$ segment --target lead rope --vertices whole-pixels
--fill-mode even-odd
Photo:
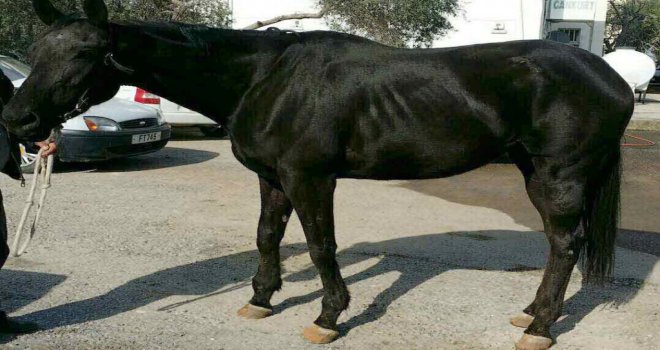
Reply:
[[[14,257],[19,257],[25,252],[35,234],[37,225],[46,199],[47,191],[51,186],[50,180],[52,173],[54,161],[54,155],[49,155],[46,161],[42,156],[44,151],[42,148],[38,153],[34,169],[32,182],[28,196],[26,200],[26,205],[23,211],[21,219],[19,223],[13,244],[12,249]],[[24,227],[31,210],[35,204],[34,200],[36,192],[37,184],[41,179],[41,192],[37,207],[35,216],[31,226],[29,234],[19,248],[20,241],[24,233]]]

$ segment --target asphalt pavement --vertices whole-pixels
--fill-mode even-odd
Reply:
[[[336,195],[336,223],[340,265],[352,295],[351,307],[340,317],[341,338],[331,345],[315,346],[306,343],[300,333],[320,312],[321,285],[307,254],[299,221],[292,217],[283,245],[284,288],[274,296],[275,315],[260,321],[242,320],[235,314],[251,297],[250,281],[259,260],[255,244],[259,205],[257,177],[234,160],[228,140],[209,140],[191,132],[179,132],[167,148],[158,153],[105,164],[61,164],[54,176],[41,227],[26,256],[11,259],[0,273],[0,305],[14,317],[38,322],[45,330],[28,336],[0,338],[0,347],[23,349],[511,349],[523,331],[508,325],[508,318],[522,310],[532,300],[539,285],[548,248],[537,215],[525,194],[522,178],[511,164],[494,164],[460,176],[439,180],[382,182],[358,180],[340,180]],[[622,226],[613,278],[602,286],[583,283],[579,268],[574,271],[568,290],[564,317],[552,328],[558,342],[553,349],[657,349],[660,337],[660,148],[625,148]],[[13,231],[27,191],[4,176],[0,181]],[[659,142],[660,132],[631,132]]]

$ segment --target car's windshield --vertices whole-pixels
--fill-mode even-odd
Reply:
[[[10,80],[14,81],[26,78],[30,72],[30,67],[16,60],[6,57],[0,57],[0,69]]]

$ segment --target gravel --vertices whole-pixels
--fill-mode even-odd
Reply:
[[[59,164],[40,228],[26,256],[10,260],[0,274],[0,303],[13,316],[40,323],[45,330],[16,338],[0,338],[0,347],[42,349],[427,349],[509,349],[523,331],[510,326],[507,319],[530,303],[540,282],[547,248],[538,217],[525,195],[521,178],[513,166],[498,163],[455,178],[414,182],[340,180],[336,196],[336,221],[340,265],[353,296],[351,306],[340,318],[341,338],[329,346],[310,346],[301,336],[302,329],[316,318],[320,309],[320,282],[308,257],[298,219],[293,218],[283,244],[284,288],[272,298],[276,315],[260,321],[242,320],[234,313],[251,298],[250,282],[258,261],[255,243],[259,204],[257,176],[242,167],[232,156],[228,140],[206,140],[195,133],[178,131],[176,140],[160,153],[104,164],[79,165]],[[658,264],[660,234],[660,152],[653,150],[626,150],[623,227],[614,278],[603,286],[584,285],[576,268],[567,293],[565,316],[552,328],[558,343],[553,349],[656,349],[660,341],[660,268]],[[19,217],[27,191],[5,177],[0,179],[12,231]]]

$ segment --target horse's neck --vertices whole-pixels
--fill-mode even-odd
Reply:
[[[113,53],[118,63],[136,71],[124,78],[122,84],[138,86],[183,106],[207,115],[222,124],[226,124],[228,118],[236,108],[247,89],[267,71],[269,66],[286,44],[252,32],[245,32],[184,26],[122,25],[113,24],[112,32],[114,45]]]

